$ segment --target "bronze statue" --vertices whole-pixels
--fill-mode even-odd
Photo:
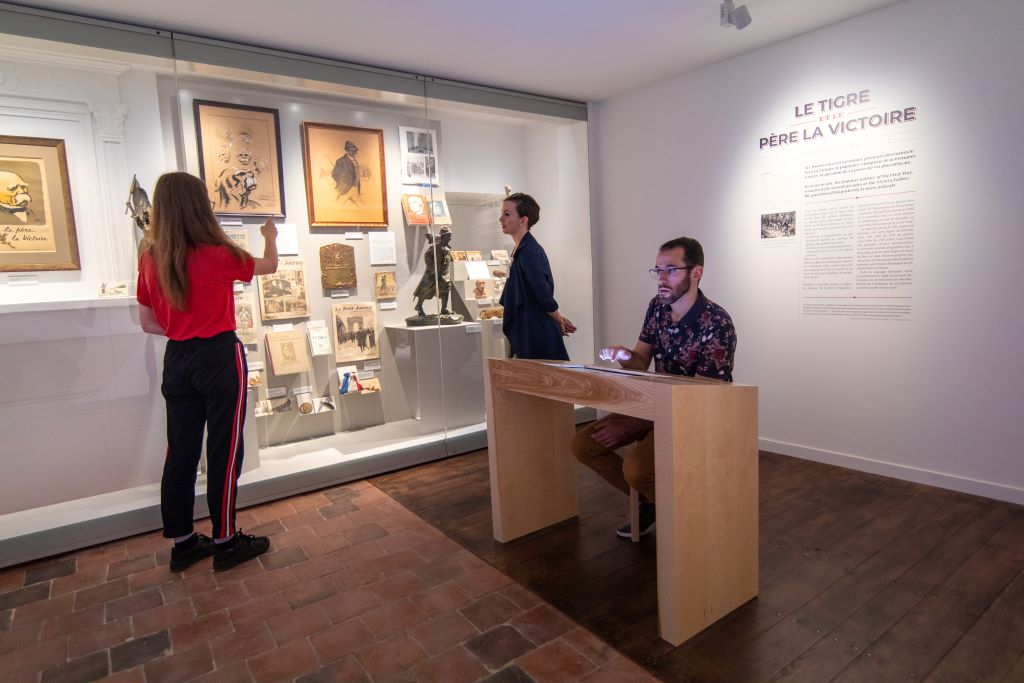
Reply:
[[[406,324],[410,326],[424,326],[436,324],[459,324],[462,320],[462,316],[451,312],[447,307],[452,286],[451,275],[452,252],[450,245],[452,234],[450,228],[442,227],[436,238],[428,232],[426,236],[429,245],[424,255],[425,269],[420,281],[413,292],[413,296],[416,301],[415,307],[416,315],[406,318]],[[423,302],[436,296],[440,299],[440,315],[428,315],[424,313]]]

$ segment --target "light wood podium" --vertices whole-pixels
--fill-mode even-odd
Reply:
[[[569,449],[574,432],[573,403],[654,421],[657,512],[657,584],[660,637],[677,646],[758,594],[758,476],[757,387],[698,379],[529,360],[488,359],[485,386],[493,527],[495,540],[506,542],[578,515],[577,464]]]

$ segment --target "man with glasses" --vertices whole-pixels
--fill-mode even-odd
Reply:
[[[695,238],[681,237],[666,242],[659,248],[655,267],[648,272],[657,282],[657,294],[650,302],[637,343],[631,350],[621,345],[601,348],[599,356],[602,360],[617,361],[622,368],[646,371],[653,359],[655,372],[708,378],[731,382],[737,336],[731,318],[723,308],[706,297],[699,287],[704,267],[703,247]],[[655,487],[653,422],[617,414],[611,414],[579,430],[573,439],[572,450],[576,458],[627,495],[631,486],[641,494],[639,533],[644,536],[653,530],[655,521]],[[632,530],[628,524],[616,530],[620,537],[629,538]],[[623,458],[614,449],[637,443]]]

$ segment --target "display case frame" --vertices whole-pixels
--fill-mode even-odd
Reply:
[[[571,223],[574,231],[561,246],[554,230],[544,238],[555,259],[575,264],[582,243],[589,270],[589,221],[585,105],[433,78],[0,3],[0,30],[13,38],[0,57],[43,77],[17,94],[0,82],[0,128],[28,112],[41,122],[61,121],[69,141],[69,164],[83,254],[82,271],[73,276],[39,273],[27,284],[0,277],[0,314],[8,331],[0,336],[0,368],[14,378],[0,394],[0,417],[20,424],[11,437],[25,463],[11,483],[39,499],[0,513],[0,567],[159,527],[158,470],[146,453],[163,452],[163,419],[159,388],[163,340],[141,333],[134,297],[106,299],[96,295],[104,284],[133,280],[138,236],[129,216],[122,215],[123,194],[134,174],[149,189],[162,169],[199,170],[194,113],[195,101],[232,102],[243,108],[278,110],[282,222],[298,224],[298,248],[312,300],[308,318],[254,323],[255,343],[248,346],[259,380],[250,390],[247,446],[256,451],[240,481],[239,505],[247,505],[484,447],[482,359],[506,353],[500,320],[468,320],[450,327],[405,328],[403,320],[411,310],[410,291],[422,271],[426,235],[437,236],[439,224],[406,225],[400,203],[403,192],[419,191],[429,203],[447,198],[449,218],[465,249],[502,249],[494,204],[510,174],[516,187],[557,187],[558,179],[544,176],[549,143],[584,141],[584,151],[571,159],[575,209],[548,209],[549,224]],[[384,225],[344,225],[307,229],[300,124],[304,121],[382,129],[380,152],[387,175]],[[261,337],[280,324],[304,333],[337,302],[371,302],[379,318],[380,358],[338,362],[333,356],[311,356],[310,372],[273,376]],[[436,188],[401,183],[399,136],[402,128],[435,131],[432,144],[440,156]],[[315,256],[321,245],[339,241],[356,249],[356,286],[316,291]],[[253,408],[272,391],[291,397],[330,398],[336,410],[255,417]],[[33,437],[28,428],[59,412],[72,424],[106,424],[110,433],[81,449],[82,428]],[[336,368],[350,364],[380,384],[382,391],[341,396]],[[254,252],[261,246],[254,215],[221,216],[224,229],[243,234]],[[368,257],[369,234],[393,234],[394,264]],[[592,351],[592,306],[571,316],[590,335],[576,339],[585,354]],[[483,159],[518,159],[509,169],[491,168],[484,174],[470,168],[479,150]],[[395,273],[394,296],[375,296],[375,273]],[[47,498],[46,469],[67,474],[67,487]],[[204,516],[203,475],[199,476],[197,516]],[[562,204],[563,198],[551,191],[546,207]],[[242,285],[240,294],[253,298],[254,285]],[[76,441],[83,458],[73,462]]]

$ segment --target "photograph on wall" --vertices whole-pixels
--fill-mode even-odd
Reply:
[[[60,139],[0,136],[0,271],[21,272],[63,270],[80,270],[79,253],[64,141]]]
[[[321,123],[304,122],[302,126],[307,198],[311,228],[342,226],[387,226],[388,222],[383,134],[382,130]]]
[[[260,297],[263,320],[279,320],[309,316],[309,307],[303,269],[303,261],[298,258],[281,258],[279,262],[278,270],[274,274],[258,276],[258,286]]]
[[[424,225],[430,223],[430,215],[428,202],[428,198],[418,194],[402,194],[402,205],[407,224],[412,225]]]
[[[432,219],[435,225],[452,225],[452,220],[445,197],[444,196],[434,195],[430,202]]]
[[[257,343],[256,324],[256,313],[254,303],[250,294],[235,294],[234,299],[234,305],[236,328],[236,335],[243,344],[251,345]]]
[[[336,303],[333,307],[333,314],[335,326],[335,356],[337,362],[344,362],[380,358],[379,343],[379,329],[375,304],[364,302]]]
[[[200,176],[206,184],[215,214],[234,216],[285,216],[285,211],[278,111],[273,109],[199,100],[194,100],[193,105],[198,147]]]
[[[788,237],[795,237],[796,233],[796,211],[786,211],[788,212],[767,213],[761,215],[761,239],[772,239]]]
[[[430,187],[437,187],[440,183],[439,179],[436,131],[432,130],[399,126],[399,133],[403,184]]]
[[[375,298],[378,300],[394,299],[397,294],[397,288],[396,275],[395,271],[381,271],[374,273],[374,282]]]
[[[354,247],[337,243],[321,246],[319,252],[321,275],[321,284],[324,289],[352,289],[357,287],[357,279]]]
[[[266,347],[273,373],[278,376],[301,373],[310,371],[310,362],[305,335],[297,330],[277,332],[267,332],[266,337]]]

